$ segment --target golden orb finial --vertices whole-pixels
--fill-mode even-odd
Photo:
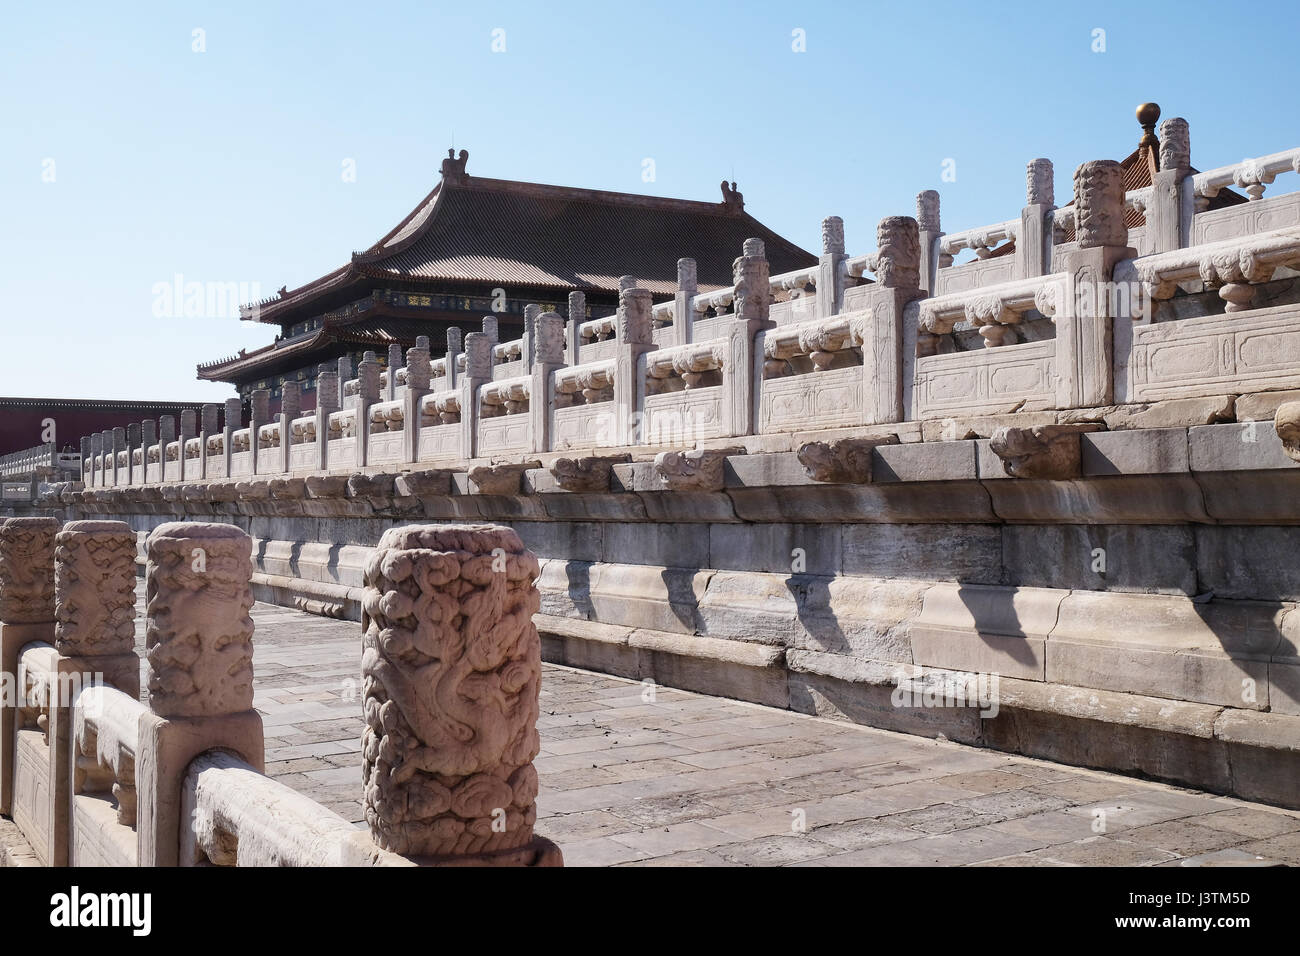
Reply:
[[[1136,116],[1144,132],[1138,146],[1147,146],[1154,147],[1158,146],[1158,140],[1155,134],[1155,125],[1161,114],[1160,106],[1152,101],[1137,106]]]

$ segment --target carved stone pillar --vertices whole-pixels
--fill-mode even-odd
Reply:
[[[233,433],[241,428],[242,422],[242,402],[237,397],[225,400],[223,420],[223,441],[224,477],[231,477],[231,457],[233,449]]]
[[[165,415],[160,417],[158,425],[159,429],[159,449],[160,481],[169,481],[167,465],[168,446],[177,440],[175,416]],[[179,465],[174,470],[172,475],[179,475]]]
[[[1137,255],[1127,244],[1127,229],[1124,224],[1124,188],[1120,164],[1107,159],[1081,164],[1074,174],[1077,248],[1062,256],[1061,269],[1067,276],[1064,299],[1055,309],[1057,368],[1056,405],[1060,408],[1074,408],[1110,404],[1114,397],[1111,298],[1111,276],[1116,262]]]
[[[402,365],[402,353],[400,344],[389,344],[387,359],[387,384],[384,390],[384,401],[392,401],[396,399],[397,371]]]
[[[139,697],[140,670],[135,648],[136,567],[137,536],[128,524],[118,521],[75,521],[65,524],[55,538],[55,572],[57,676],[49,701],[50,783],[54,813],[46,857],[50,866],[68,865],[68,808],[72,746],[71,720],[76,691],[88,686],[109,685],[132,697]],[[118,792],[119,801],[130,801],[134,795]]]
[[[698,272],[696,260],[691,258],[681,258],[677,264],[677,280],[678,288],[674,298],[674,343],[680,345],[688,344],[693,340],[693,326],[694,314],[692,304],[695,297],[698,293]]]
[[[540,747],[537,729],[541,645],[531,617],[539,608],[537,560],[510,528],[488,525],[425,525],[393,528],[384,533],[366,568],[362,618],[364,707],[363,768],[365,814],[375,843],[430,865],[562,865],[560,850],[548,840],[534,836],[538,779],[532,763]]]
[[[940,194],[934,190],[927,190],[917,194],[916,203],[920,250],[920,288],[931,296],[935,294],[935,283],[938,267],[938,240],[942,235]]]
[[[5,674],[17,676],[20,651],[25,645],[37,642],[52,644],[55,636],[55,538],[61,523],[52,517],[6,518],[0,525],[0,666]],[[12,813],[16,719],[18,700],[0,701],[0,813]]]
[[[199,476],[205,478],[210,477],[210,472],[208,458],[208,447],[209,439],[217,435],[220,431],[219,420],[219,407],[214,403],[207,403],[202,406],[200,418],[200,463]]]
[[[178,478],[183,480],[197,476],[197,462],[192,466],[187,466],[186,451],[186,444],[192,438],[197,437],[197,416],[194,409],[184,409],[180,416],[180,428],[178,454]]]
[[[447,329],[446,338],[447,345],[446,350],[444,382],[440,391],[448,391],[456,388],[459,375],[458,366],[458,358],[463,349],[463,338],[462,329],[454,326]]]
[[[882,219],[877,226],[877,249],[872,262],[877,281],[868,293],[865,307],[872,315],[862,326],[862,346],[866,424],[872,424],[902,421],[904,413],[903,352],[906,343],[912,341],[904,331],[903,314],[907,305],[925,294],[920,287],[921,267],[921,245],[918,221],[910,217],[893,216]]]
[[[569,293],[567,306],[568,318],[566,325],[566,345],[568,352],[568,364],[573,365],[580,364],[581,334],[581,325],[586,319],[586,303],[585,294],[579,291]]]
[[[536,304],[526,304],[524,312],[524,325],[521,346],[521,355],[525,372],[531,372],[533,359],[533,342],[536,332],[536,324],[542,312],[541,306]]]
[[[335,389],[337,403],[336,408],[340,409],[346,406],[344,391],[345,383],[353,378],[353,364],[350,356],[342,356],[337,361],[337,381]],[[318,395],[317,404],[320,400]]]
[[[644,396],[644,382],[638,380],[637,372],[641,355],[656,348],[653,342],[652,293],[646,289],[630,287],[621,289],[616,317],[616,330],[618,349],[616,354],[614,380],[615,425],[614,444],[629,445],[638,443],[642,407]]]
[[[157,424],[153,419],[141,421],[141,439],[142,459],[144,471],[144,477],[142,481],[148,482],[148,464],[151,450],[157,446]],[[158,473],[161,478],[161,465]],[[161,454],[159,458],[161,464]]]
[[[138,484],[143,482],[143,475],[137,471],[134,462],[134,456],[136,451],[141,449],[141,427],[139,423],[129,423],[126,427],[127,475],[127,484]]]
[[[90,437],[91,467],[91,480],[86,483],[88,487],[92,485],[98,487],[102,485],[102,479],[103,433],[93,433]]]
[[[530,396],[529,409],[532,450],[536,452],[549,451],[551,446],[551,431],[552,413],[555,401],[553,372],[564,366],[565,325],[563,317],[554,312],[546,312],[537,317],[532,336],[533,354],[530,366]]]
[[[1030,161],[1027,167],[1027,200],[1021,216],[1021,227],[1016,250],[1016,278],[1030,278],[1048,274],[1051,270],[1052,229],[1049,217],[1055,208],[1054,193],[1054,167],[1049,159],[1039,158]]]
[[[1190,236],[1191,218],[1194,214],[1194,199],[1185,215],[1183,207],[1183,184],[1191,170],[1189,125],[1185,119],[1174,117],[1162,122],[1159,152],[1159,171],[1152,176],[1152,190],[1145,213],[1152,254],[1181,248]]]
[[[421,399],[430,392],[432,371],[429,347],[417,345],[406,352],[407,381],[404,395],[403,442],[403,461],[414,462],[418,460]],[[422,336],[416,340],[423,339],[427,344],[427,338]]]
[[[321,471],[328,471],[329,419],[330,414],[341,409],[341,395],[342,385],[338,378],[340,372],[324,367],[317,376],[316,438],[319,455],[319,467]]]
[[[468,333],[465,340],[466,367],[465,374],[458,386],[461,390],[461,454],[464,459],[474,458],[478,452],[477,427],[481,414],[479,402],[479,388],[492,380],[492,352],[495,341],[486,332]]]
[[[127,484],[126,477],[119,465],[119,454],[127,448],[125,427],[119,426],[111,430],[111,451],[113,486]]]
[[[846,258],[843,219],[837,216],[830,216],[822,220],[822,253],[819,259],[816,302],[818,318],[827,318],[839,313],[843,308],[844,279],[841,267]]]
[[[191,759],[210,749],[230,750],[260,771],[264,764],[262,718],[253,708],[251,554],[252,538],[234,525],[196,522],[174,522],[157,526],[147,539],[147,611],[146,634],[150,712],[140,718],[137,764],[139,862],[141,866],[175,866],[178,854],[182,781]]]
[[[382,400],[381,392],[388,393],[381,387],[381,370],[374,352],[367,351],[358,365],[358,396],[356,408],[355,432],[356,450],[355,462],[360,467],[367,463],[370,428],[370,409],[372,405]],[[394,367],[390,356],[389,382],[393,379]]]
[[[292,421],[301,416],[301,385],[296,381],[286,381],[282,387],[281,410],[279,414],[280,443],[278,459],[279,471],[285,474],[291,470],[291,451],[293,442]]]
[[[729,436],[749,435],[754,432],[753,397],[755,378],[754,341],[758,330],[771,327],[770,316],[771,297],[769,281],[770,275],[763,242],[752,238],[745,241],[742,255],[733,261],[734,298],[733,303],[733,319],[724,333],[728,339],[723,364],[723,381],[722,404],[725,433]]]
[[[1112,160],[1096,160],[1079,165],[1074,176],[1076,215],[1076,235],[1079,249],[1095,248],[1107,246],[1122,247],[1127,246],[1127,230],[1124,224],[1124,210],[1125,194],[1122,171],[1119,163]]]

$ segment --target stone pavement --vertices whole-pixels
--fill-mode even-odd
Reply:
[[[1300,865],[1300,814],[1189,790],[878,730],[546,664],[541,694],[539,832],[561,845],[568,865],[1181,865],[1182,861],[1266,860]],[[267,772],[360,825],[360,626],[259,603],[254,607],[256,705],[265,717]]]

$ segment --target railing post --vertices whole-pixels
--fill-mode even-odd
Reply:
[[[459,377],[459,372],[457,368],[457,360],[462,351],[462,330],[458,327],[448,327],[446,334],[446,349],[444,363],[445,370],[443,391],[455,390]]]
[[[363,776],[365,814],[375,844],[426,865],[561,866],[559,847],[533,833],[538,779],[533,763],[539,747],[536,729],[541,672],[540,643],[532,617],[539,607],[537,560],[509,527],[425,525],[386,530],[367,566],[362,618],[364,703]],[[441,651],[431,665],[402,651],[426,631],[442,633]],[[469,693],[466,674],[495,688],[491,694]]]
[[[693,339],[693,301],[698,292],[698,273],[696,260],[692,258],[680,258],[677,263],[677,290],[674,296],[673,342],[678,345],[689,344]],[[578,362],[575,356],[574,365]]]
[[[239,398],[230,398],[225,401],[223,421],[223,444],[224,474],[227,479],[231,477],[232,471],[233,433],[241,428],[242,420],[242,403]]]
[[[521,338],[521,359],[525,373],[531,372],[534,358],[533,349],[533,341],[536,335],[536,324],[542,312],[540,305],[530,303],[525,305],[523,325],[523,332]]]
[[[1137,253],[1127,245],[1128,232],[1124,222],[1125,191],[1120,164],[1109,159],[1083,163],[1074,174],[1077,248],[1065,254],[1061,266],[1067,277],[1064,302],[1056,303],[1056,402],[1058,408],[1078,408],[1110,404],[1114,395],[1112,341],[1109,286],[1114,264]],[[1131,328],[1121,324],[1131,336]]]
[[[316,387],[317,396],[316,415],[316,440],[318,444],[318,465],[321,472],[327,472],[329,465],[329,416],[342,408],[341,383],[336,380],[341,373],[323,364],[318,371]]]
[[[101,431],[90,435],[91,467],[91,474],[90,479],[87,483],[87,487],[98,487],[102,482],[102,471],[103,435]]]
[[[140,423],[129,423],[126,428],[127,474],[127,484],[133,484],[143,483],[143,474],[137,479],[134,462],[135,451],[141,448],[141,441],[142,435]]]
[[[192,438],[196,437],[197,429],[196,413],[194,409],[186,409],[181,412],[180,419],[180,431],[178,453],[178,479],[183,480],[195,477],[187,467],[186,450],[186,444]]]
[[[460,421],[461,425],[461,457],[467,460],[476,456],[478,443],[477,429],[479,417],[478,391],[481,386],[492,381],[492,351],[494,342],[487,332],[468,333],[465,340],[466,368],[465,375],[459,384],[461,395]]]
[[[938,251],[939,241],[943,234],[941,227],[941,211],[940,194],[934,190],[925,190],[917,195],[916,202],[919,239],[919,288],[928,296],[933,296],[935,292],[938,267]]]
[[[1031,278],[1045,275],[1051,272],[1052,229],[1048,217],[1055,208],[1054,195],[1054,169],[1050,159],[1039,158],[1030,161],[1027,167],[1027,204],[1022,211],[1020,235],[1016,245],[1016,278]]]
[[[898,422],[904,420],[904,371],[903,350],[912,339],[904,329],[903,315],[907,305],[925,294],[920,286],[921,252],[919,223],[911,217],[893,216],[880,220],[877,229],[877,251],[874,256],[873,269],[877,281],[867,294],[866,306],[871,312],[871,318],[864,324],[862,349],[866,424]]]
[[[81,479],[83,486],[89,487],[91,483],[87,481],[87,459],[92,455],[91,446],[91,440],[90,436],[83,436],[80,440],[79,445],[81,461]]]
[[[1189,125],[1184,118],[1175,117],[1164,120],[1160,127],[1159,170],[1152,176],[1152,191],[1146,210],[1147,233],[1152,254],[1180,249],[1190,237],[1191,217],[1196,210],[1192,204],[1187,223],[1183,223],[1182,184],[1191,171]]]
[[[292,422],[301,415],[301,399],[300,384],[296,381],[286,381],[282,387],[281,411],[279,416],[280,428],[281,472],[287,474],[291,469],[292,429]]]
[[[108,432],[100,432],[95,434],[95,459],[99,464],[99,479],[94,482],[98,488],[103,488],[108,471],[108,450],[111,443]]]
[[[142,478],[142,483],[148,483],[148,462],[149,452],[157,443],[157,424],[153,419],[141,421],[141,442],[143,471]],[[160,480],[161,478],[161,453],[160,455]]]
[[[209,478],[208,459],[208,443],[210,438],[219,432],[219,407],[213,403],[207,403],[202,406],[200,437],[200,477]]]
[[[260,454],[260,427],[269,423],[270,417],[269,407],[270,399],[270,389],[257,389],[252,392],[251,401],[249,447],[250,445],[250,476],[257,476]]]
[[[112,429],[111,433],[113,474],[113,487],[126,483],[119,472],[118,461],[119,453],[126,449],[126,437],[124,427],[119,426]]]
[[[68,865],[71,778],[75,761],[72,740],[72,710],[78,690],[88,686],[109,685],[138,700],[140,688],[140,662],[135,652],[136,561],[137,535],[122,521],[75,521],[65,524],[56,536],[55,570],[57,678],[49,691],[50,782],[52,809],[46,860],[51,867]]]
[[[351,356],[341,356],[337,362],[337,384],[335,390],[335,396],[337,404],[336,408],[341,409],[345,407],[345,398],[344,391],[345,383],[353,378],[354,371]],[[321,400],[318,392],[317,401],[318,406]]]
[[[845,251],[844,223],[841,217],[831,216],[822,220],[822,253],[819,259],[816,298],[816,317],[827,318],[841,313],[843,305],[845,275],[841,266],[847,258]]]
[[[530,364],[531,379],[529,404],[530,430],[533,452],[545,452],[551,450],[552,439],[551,434],[555,401],[554,388],[554,371],[564,366],[565,325],[562,317],[553,311],[538,315],[531,339],[533,354]]]
[[[403,462],[417,462],[419,457],[419,441],[422,398],[430,392],[431,378],[431,360],[428,346],[418,344],[422,340],[427,343],[427,338],[419,337],[415,348],[408,349],[406,356],[407,382],[403,403],[404,408],[403,429]]]
[[[251,537],[231,524],[173,522],[157,526],[147,539],[147,625],[149,712],[140,716],[136,770],[138,802],[137,823],[138,862],[141,867],[178,865],[181,827],[190,823],[180,819],[181,789],[188,765],[197,756],[213,748],[231,751],[260,772],[264,767],[264,740],[261,716],[253,709],[253,649]]]
[[[35,642],[54,644],[56,627],[55,592],[55,539],[61,523],[53,517],[19,517],[0,521],[0,668],[15,684],[15,694],[0,703],[0,812],[10,816],[13,807],[16,718],[23,688],[17,685],[18,665],[22,647]]]
[[[722,400],[725,434],[733,437],[753,434],[755,425],[754,409],[757,381],[761,374],[756,374],[755,337],[760,330],[772,327],[770,319],[771,294],[769,281],[770,273],[762,239],[751,238],[745,241],[742,255],[733,261],[734,298],[732,319],[725,334],[729,340],[723,366],[723,387]]]
[[[160,473],[160,482],[165,482],[167,478],[167,462],[166,457],[168,445],[176,441],[176,427],[175,416],[165,415],[159,418],[159,439],[160,449],[159,453]]]
[[[640,443],[645,388],[640,363],[641,355],[657,348],[653,343],[652,294],[648,289],[638,288],[631,284],[631,277],[622,277],[616,320],[617,349],[615,362],[614,391],[615,434],[613,444],[626,446]]]
[[[384,392],[384,401],[393,401],[396,397],[396,373],[402,362],[402,353],[400,344],[389,344],[387,356],[387,382]]]
[[[566,326],[566,341],[570,365],[580,364],[581,338],[581,325],[586,319],[586,304],[585,293],[578,291],[568,293],[568,320]]]
[[[357,444],[355,457],[357,468],[367,465],[370,428],[370,407],[381,400],[380,369],[375,352],[367,351],[358,366],[358,400],[354,432]],[[392,384],[394,366],[390,348],[389,365],[389,383]]]

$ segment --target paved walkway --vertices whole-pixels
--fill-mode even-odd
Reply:
[[[546,665],[541,694],[539,832],[561,844],[568,865],[1180,865],[1184,859],[1267,860],[1300,865],[1300,814],[1177,788],[659,687],[650,701],[640,683]],[[265,716],[267,772],[354,821],[360,822],[360,626],[259,603],[254,609],[256,704]]]

